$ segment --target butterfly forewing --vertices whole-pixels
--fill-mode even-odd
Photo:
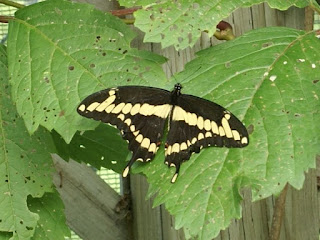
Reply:
[[[243,147],[248,145],[248,134],[246,129],[240,121],[234,115],[224,108],[217,104],[194,96],[181,94],[178,99],[176,105],[173,110],[171,120],[169,125],[170,127],[165,145],[166,149],[165,153],[166,157],[165,162],[170,166],[176,166],[176,173],[172,179],[173,183],[178,175],[181,163],[189,159],[192,153],[197,153],[203,148],[211,146],[222,147]]]
[[[162,135],[164,130],[165,122],[171,109],[170,100],[170,92],[165,90],[147,87],[127,86],[126,87],[110,88],[91,95],[81,102],[78,108],[78,112],[80,115],[114,125],[120,130],[123,137],[129,144],[128,148],[132,153],[132,157],[123,173],[125,177],[128,173],[131,165],[136,161],[149,161],[153,158],[159,147]]]

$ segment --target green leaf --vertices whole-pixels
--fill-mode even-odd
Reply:
[[[194,154],[189,161],[182,164],[179,177],[175,184],[169,184],[175,169],[168,170],[163,163],[164,154],[162,149],[153,161],[147,164],[140,164],[133,170],[145,173],[151,185],[148,195],[157,194],[153,205],[165,204],[170,213],[174,215],[177,228],[184,227],[187,233],[200,239],[212,239],[230,224],[231,219],[241,217],[241,196],[239,192],[241,188],[250,187],[253,193],[253,200],[261,199],[280,192],[287,182],[298,189],[302,187],[304,179],[304,172],[315,167],[315,156],[319,154],[320,134],[320,78],[320,43],[314,32],[306,32],[285,28],[266,28],[250,32],[236,39],[199,52],[197,58],[186,65],[184,71],[174,77],[183,84],[183,93],[200,96],[218,103],[227,108],[245,122],[250,132],[250,143],[248,147],[241,149],[211,148],[204,149],[198,154]]]
[[[50,130],[54,129],[69,143],[77,130],[83,130],[94,129],[99,123],[80,117],[75,110],[82,99],[88,95],[99,90],[117,85],[133,84],[158,85],[165,80],[164,74],[160,65],[166,59],[154,54],[136,50],[130,47],[131,40],[135,37],[135,33],[119,19],[107,13],[103,13],[94,9],[93,5],[80,4],[57,0],[52,0],[29,6],[17,11],[14,19],[9,25],[8,48],[9,70],[12,88],[12,95],[18,112],[23,118],[29,132],[34,133],[40,125]]]
[[[27,197],[31,196],[35,198],[40,197],[46,192],[52,191],[52,160],[49,152],[53,150],[53,145],[50,135],[43,129],[39,129],[31,138],[25,127],[23,120],[19,118],[14,105],[11,100],[9,92],[10,90],[8,81],[7,62],[6,49],[1,44],[0,49],[0,74],[1,78],[0,85],[1,92],[0,99],[0,117],[1,123],[0,130],[1,134],[0,143],[1,148],[0,159],[0,191],[1,195],[0,206],[0,232],[8,232],[13,234],[11,239],[30,239],[34,232],[39,218],[38,214],[30,211],[27,206]]]
[[[124,141],[120,135],[119,130],[105,124],[100,124],[95,130],[87,131],[82,134],[76,133],[70,144],[66,144],[64,140],[57,133],[53,133],[54,142],[58,151],[57,153],[66,160],[70,158],[79,162],[83,162],[88,163],[92,166],[98,169],[102,167],[110,169],[121,174],[126,165],[126,159],[129,153],[126,141]]]
[[[259,0],[243,0],[231,1],[215,0],[195,1],[183,0],[178,2],[174,1],[161,1],[139,0],[119,0],[120,4],[128,7],[137,6],[142,6],[143,9],[136,11],[134,15],[136,19],[134,25],[145,33],[144,41],[149,42],[160,42],[163,48],[173,45],[177,50],[186,48],[194,45],[201,35],[201,32],[207,31],[209,36],[212,36],[216,30],[216,25],[223,19],[227,17],[235,10],[242,7],[248,7],[265,1]],[[296,6],[301,8],[306,7],[309,3],[305,0],[290,0],[286,1],[278,0],[268,0],[267,3],[273,8],[284,10],[292,6]]]
[[[47,193],[41,198],[28,198],[28,206],[31,211],[37,213],[40,217],[36,228],[35,233],[32,239],[39,240],[37,239],[46,240],[63,240],[67,237],[70,237],[70,231],[66,224],[65,225],[66,220],[64,214],[64,206],[62,201],[57,191],[52,192],[54,193]]]

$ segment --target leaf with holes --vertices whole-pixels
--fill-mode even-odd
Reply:
[[[28,239],[33,235],[39,219],[39,215],[31,211],[27,205],[27,197],[34,198],[39,198],[46,192],[52,192],[52,160],[49,152],[54,150],[50,135],[42,128],[31,137],[26,129],[23,121],[18,115],[12,102],[9,94],[10,90],[8,79],[6,50],[2,45],[0,48],[0,87],[1,91],[0,103],[1,107],[0,114],[1,124],[0,128],[1,134],[0,147],[1,145],[0,164],[0,193],[1,197],[0,202],[0,232],[10,232],[12,236],[10,239]]]
[[[18,112],[23,118],[28,130],[31,134],[41,125],[50,130],[54,129],[69,143],[77,130],[86,130],[95,128],[98,124],[77,115],[76,108],[79,102],[90,93],[112,86],[134,83],[159,85],[165,78],[160,63],[164,62],[164,58],[151,53],[140,51],[130,48],[130,42],[135,36],[134,32],[119,19],[107,13],[103,13],[95,9],[92,5],[72,3],[67,1],[53,0],[31,5],[16,12],[14,21],[10,22],[8,40],[9,70],[12,88],[12,95],[17,107]]]
[[[85,162],[98,169],[102,167],[110,169],[121,174],[126,165],[126,159],[129,153],[127,143],[122,139],[118,130],[105,124],[100,124],[95,130],[87,131],[82,134],[76,133],[72,140],[70,144],[66,144],[59,134],[55,133],[52,134],[56,146],[57,152],[62,158],[67,159],[71,158],[79,162]]]
[[[241,218],[241,196],[239,192],[241,188],[248,187],[252,189],[253,200],[261,199],[280,192],[287,182],[298,189],[302,187],[304,179],[304,172],[315,165],[315,157],[319,154],[320,134],[320,81],[320,51],[320,41],[314,32],[306,32],[285,28],[266,28],[250,32],[236,39],[199,52],[197,58],[186,65],[186,70],[174,77],[184,85],[183,93],[195,95],[211,100],[225,107],[245,122],[250,134],[250,145],[242,149],[211,148],[203,149],[199,154],[194,154],[189,161],[182,164],[179,177],[175,184],[169,183],[175,169],[168,170],[163,163],[163,149],[150,164],[141,164],[134,169],[135,172],[143,172],[147,177],[151,185],[149,195],[157,193],[154,203],[156,205],[164,203],[171,214],[175,216],[177,228],[184,227],[187,233],[200,239],[211,239],[228,226],[232,218]]]
[[[141,6],[144,8],[134,13],[136,20],[134,25],[144,32],[145,32],[145,36],[144,40],[147,42],[160,42],[163,48],[173,45],[177,50],[186,48],[194,45],[203,31],[207,31],[209,36],[212,36],[216,30],[216,25],[223,19],[229,16],[236,8],[247,7],[263,2],[260,0],[249,0],[227,1],[219,0],[193,1],[185,0],[177,2],[175,1],[158,1],[156,2],[148,0],[120,0],[119,2],[123,5],[128,7],[137,6]],[[291,6],[304,7],[308,6],[308,2],[304,0],[292,0],[288,1],[276,0],[267,0],[268,3],[271,7],[284,10]]]
[[[66,220],[64,214],[64,206],[62,201],[57,191],[52,192],[54,193],[47,193],[41,198],[28,198],[28,205],[29,209],[33,212],[37,212],[40,218],[37,225],[33,239],[50,240],[54,239],[55,240],[65,240],[65,237],[70,237],[70,231],[66,224],[65,225]]]

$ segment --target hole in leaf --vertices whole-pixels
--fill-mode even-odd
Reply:
[[[74,70],[74,66],[69,66],[69,68],[67,68],[71,71]]]
[[[96,65],[92,63],[91,65],[90,63],[90,68],[94,68],[95,66]]]
[[[313,80],[314,85],[315,84],[319,82],[320,80],[316,79],[318,80]]]

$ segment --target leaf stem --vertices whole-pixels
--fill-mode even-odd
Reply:
[[[285,208],[285,203],[288,187],[288,182],[280,194],[281,195],[277,198],[275,203],[273,216],[272,220],[272,224],[270,234],[270,240],[279,240],[282,222]]]
[[[1,16],[0,14],[0,22],[3,23],[8,23],[8,21],[14,19],[14,17],[10,16]]]
[[[110,13],[115,16],[123,16],[127,15],[132,14],[136,11],[142,8],[140,7],[134,7],[132,8],[128,8],[115,10],[111,10]]]
[[[310,6],[308,7],[310,7],[316,12],[319,14],[320,14],[320,10],[319,6],[320,4],[314,3],[316,2],[311,1]]]
[[[17,8],[22,8],[26,6],[9,0],[0,0],[0,4],[1,3],[5,5],[10,6]]]

